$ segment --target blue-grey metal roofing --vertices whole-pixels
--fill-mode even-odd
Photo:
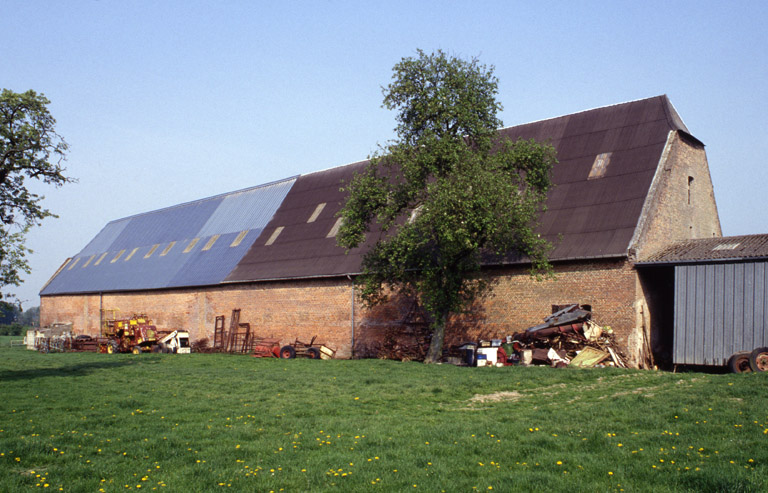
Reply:
[[[756,261],[675,265],[675,295],[673,355],[675,364],[714,365],[725,365],[730,356],[741,351],[751,351],[756,348],[768,346],[768,262]]]
[[[224,279],[245,254],[270,220],[297,179],[293,177],[284,180],[112,221],[79,253],[68,262],[41,291],[41,295],[157,289],[218,284]],[[235,245],[239,236],[242,241]]]

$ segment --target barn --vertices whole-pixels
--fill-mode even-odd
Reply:
[[[147,313],[161,328],[187,328],[194,339],[213,338],[215,318],[237,308],[258,335],[289,341],[314,337],[337,349],[339,357],[375,356],[389,344],[423,344],[424,320],[414,300],[394,299],[388,304],[367,310],[354,295],[354,279],[369,243],[347,253],[336,245],[337,214],[345,198],[339,187],[367,165],[363,161],[111,221],[78,253],[66,260],[41,291],[41,324],[72,323],[76,331],[96,336],[105,313]],[[556,306],[574,302],[591,305],[595,321],[613,327],[619,344],[634,367],[653,365],[659,332],[669,330],[655,322],[665,320],[651,294],[661,282],[638,271],[636,264],[677,241],[722,236],[704,145],[689,131],[666,95],[589,110],[499,130],[500,138],[548,141],[556,148],[559,162],[551,173],[554,184],[536,230],[553,244],[554,278],[532,279],[526,259],[512,256],[483,267],[496,284],[493,293],[471,311],[448,322],[447,342],[483,337],[499,337],[539,323]]]

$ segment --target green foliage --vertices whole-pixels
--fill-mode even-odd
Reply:
[[[0,343],[0,491],[19,491],[36,488],[58,491],[104,491],[147,490],[190,492],[224,489],[238,491],[470,491],[500,491],[765,491],[768,486],[768,418],[765,412],[766,374],[723,375],[598,369],[582,370],[539,368],[463,368],[376,360],[334,361],[258,359],[245,356],[209,354],[186,355],[65,353],[42,354]]]
[[[435,361],[441,357],[442,335],[448,314],[466,310],[477,298],[487,293],[490,286],[480,270],[483,259],[490,255],[502,256],[511,253],[530,258],[534,272],[549,271],[547,256],[550,245],[534,233],[534,226],[550,185],[549,171],[556,162],[555,148],[532,141],[500,142],[496,132],[502,124],[496,113],[502,108],[496,100],[497,81],[492,71],[474,59],[467,61],[449,56],[441,51],[428,55],[419,50],[417,58],[406,58],[394,66],[393,82],[384,89],[384,107],[397,111],[397,139],[382,148],[364,172],[356,176],[345,188],[348,198],[340,214],[344,220],[337,236],[338,244],[348,249],[360,246],[376,222],[383,233],[363,260],[363,273],[357,279],[362,300],[370,306],[386,301],[389,290],[417,297],[431,317],[434,331],[427,361]]]
[[[55,215],[41,205],[43,197],[29,191],[27,187],[27,180],[39,180],[44,183],[59,186],[72,180],[63,175],[64,169],[61,164],[65,158],[68,145],[55,131],[55,120],[49,112],[47,106],[50,102],[46,97],[31,90],[23,93],[16,93],[4,88],[0,94],[0,287],[11,285],[17,286],[22,282],[21,275],[30,271],[25,255],[30,252],[24,245],[24,237],[31,227],[39,224],[44,218]]]
[[[23,335],[27,329],[27,327],[20,323],[13,323],[9,324],[0,324],[0,336],[19,336]]]

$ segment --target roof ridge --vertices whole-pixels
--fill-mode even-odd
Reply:
[[[563,114],[558,116],[531,121],[503,127],[497,130],[500,131],[532,124],[544,122],[577,115],[593,111],[599,110],[630,104],[662,98],[667,98],[666,94],[644,98],[606,105],[570,113]]]
[[[127,220],[146,215],[172,210],[220,198],[234,195],[240,193],[247,192],[262,188],[284,183],[292,180],[296,180],[300,175],[295,175],[284,179],[276,180],[266,183],[240,189],[194,200],[161,208],[147,211],[127,216],[107,222],[107,225]]]

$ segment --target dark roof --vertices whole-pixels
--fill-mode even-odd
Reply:
[[[41,290],[41,295],[154,289],[217,284],[234,268],[258,237],[295,181],[294,177],[276,182],[112,221],[79,253],[67,262]]]
[[[368,162],[364,161],[344,166],[300,176],[259,239],[225,281],[281,279],[292,278],[345,275],[359,272],[364,247],[354,249],[347,254],[343,248],[337,246],[335,236],[331,233],[338,220],[336,214],[342,207],[345,195],[340,189],[343,183],[349,182],[355,173],[364,169]]]
[[[756,235],[747,235],[698,239],[682,241],[664,249],[642,261],[637,265],[670,264],[715,261],[723,261],[768,258],[768,234],[760,234]]]
[[[688,134],[687,129],[665,95],[601,108],[499,130],[502,137],[510,139],[524,138],[550,142],[557,149],[559,163],[554,167],[552,178],[555,185],[548,196],[546,212],[542,215],[538,231],[556,246],[549,258],[557,260],[626,256],[652,181],[671,130],[678,130]],[[358,273],[362,254],[370,245],[366,245],[346,255],[329,235],[344,198],[339,189],[342,182],[350,180],[354,172],[363,169],[367,161],[301,176],[289,193],[259,239],[225,281],[243,281],[344,275]],[[590,179],[590,174],[597,161],[606,164],[601,176]],[[320,203],[326,203],[315,222],[307,222]],[[266,245],[277,228],[281,228],[279,235]]]
[[[539,233],[556,246],[550,257],[555,260],[589,258],[626,255],[666,142],[670,130],[689,132],[667,98],[662,96],[595,109],[561,117],[508,128],[500,132],[509,139],[523,138],[549,142],[556,148],[559,162],[553,169],[552,180],[555,185],[547,198],[547,211],[541,217]],[[601,178],[589,179],[591,169],[601,155],[609,161]]]

